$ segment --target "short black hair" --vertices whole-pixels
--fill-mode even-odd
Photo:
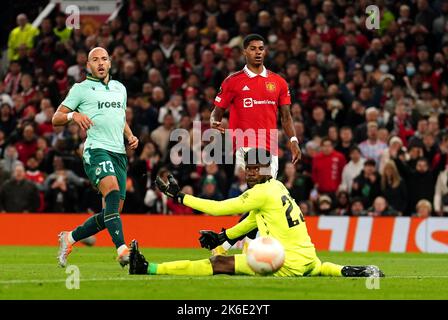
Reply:
[[[243,48],[246,49],[249,45],[251,41],[262,41],[264,43],[266,42],[264,38],[261,35],[257,34],[250,34],[246,36],[243,41]]]
[[[367,165],[372,166],[376,166],[376,161],[373,159],[367,159],[364,164],[365,167]]]

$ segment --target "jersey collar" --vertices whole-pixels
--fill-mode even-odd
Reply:
[[[263,76],[261,77],[267,78],[267,70],[264,65],[261,73],[259,74],[257,74],[253,72],[245,65],[245,68],[244,66],[243,71],[250,77],[248,78],[253,78],[257,76],[258,75]]]
[[[86,77],[86,80],[88,80],[101,83],[102,84],[108,88],[108,85],[112,79],[112,77],[109,73],[109,80],[108,84],[106,84],[100,79],[95,77],[90,73],[88,73]]]

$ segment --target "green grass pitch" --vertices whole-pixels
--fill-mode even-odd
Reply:
[[[80,289],[66,289],[66,280],[69,275],[56,264],[57,247],[34,247],[0,246],[0,299],[100,299],[197,300],[269,300],[281,299],[290,300],[315,299],[448,299],[448,255],[430,254],[349,253],[319,252],[322,261],[329,261],[340,264],[351,264],[355,265],[374,264],[380,266],[387,276],[379,280],[379,289],[367,289],[366,279],[317,277],[289,278],[234,276],[221,275],[210,277],[174,276],[129,276],[126,269],[122,269],[115,260],[115,250],[111,248],[89,247],[75,247],[69,259],[69,265],[76,265],[80,271]],[[202,249],[157,249],[141,248],[147,259],[156,262],[189,259],[202,259],[208,257],[208,252]],[[376,286],[370,281],[370,287]]]

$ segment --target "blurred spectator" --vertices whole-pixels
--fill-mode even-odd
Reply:
[[[5,87],[4,92],[7,94],[11,95],[11,96],[19,92],[20,88],[20,83],[22,75],[21,68],[20,64],[16,61],[11,61],[9,65],[9,70],[5,77],[4,76],[3,82]]]
[[[312,204],[308,201],[302,201],[298,203],[299,207],[300,207],[301,211],[304,216],[308,216],[315,215],[315,213],[312,209]]]
[[[380,174],[383,174],[385,164],[391,159],[391,154],[395,155],[399,153],[401,154],[406,152],[406,148],[403,148],[403,144],[402,139],[396,136],[392,136],[394,137],[391,137],[388,144],[388,148],[384,150],[381,156],[380,162],[379,169]]]
[[[349,215],[350,207],[350,202],[349,193],[346,191],[341,190],[337,192],[336,197],[336,203],[334,211],[334,215],[339,216],[345,216]]]
[[[63,12],[59,12],[56,16],[56,25],[53,29],[53,33],[54,32],[61,42],[65,42],[69,40],[71,36],[73,29],[74,28],[68,28],[66,25],[66,21],[67,17],[66,16]]]
[[[327,138],[322,140],[321,147],[322,151],[315,156],[312,161],[312,177],[313,181],[317,186],[319,193],[335,193],[337,190],[341,182],[342,171],[346,163],[345,158],[341,153],[335,151],[331,140]]]
[[[4,182],[0,190],[0,212],[36,212],[39,206],[39,193],[36,185],[32,182],[27,180],[24,166],[21,164],[17,164],[14,168],[12,178]]]
[[[245,171],[244,169],[240,167],[237,172],[236,176],[237,180],[236,182],[232,183],[228,194],[228,198],[233,198],[237,197],[246,191],[248,188],[245,175]]]
[[[430,201],[423,199],[418,202],[416,206],[416,211],[414,215],[412,215],[421,218],[426,218],[431,217],[432,213],[432,206]]]
[[[365,207],[368,207],[372,205],[373,201],[381,192],[381,178],[379,174],[376,170],[376,164],[374,160],[369,159],[364,162],[364,168],[360,174],[353,181],[351,193],[351,197],[360,197],[362,200]]]
[[[0,110],[0,129],[6,134],[4,135],[10,136],[16,128],[17,126],[17,120],[15,116],[13,115],[13,111],[11,107],[6,103],[5,103],[1,105]]]
[[[340,190],[344,190],[351,193],[352,189],[353,180],[362,172],[364,165],[365,159],[361,155],[361,150],[355,146],[350,149],[350,160],[344,167],[342,173],[342,179],[341,184],[339,187]]]
[[[199,197],[204,199],[213,200],[219,201],[224,199],[223,196],[217,187],[217,182],[215,178],[211,175],[209,175],[204,179],[203,184],[202,191]]]
[[[26,171],[25,175],[27,180],[34,182],[39,192],[39,200],[40,198],[39,206],[37,210],[39,212],[43,212],[45,208],[44,190],[45,174],[45,173],[40,170],[39,169],[39,163],[34,155],[27,160],[26,167]]]
[[[359,147],[364,158],[374,160],[376,164],[380,165],[379,164],[380,159],[382,154],[387,147],[385,143],[380,141],[378,137],[378,124],[375,122],[369,122],[367,130],[367,139],[359,144]]]
[[[372,217],[383,216],[398,216],[399,212],[395,210],[395,209],[388,205],[387,200],[383,197],[379,196],[377,197],[376,197],[373,203],[372,207],[368,208],[367,211],[368,216],[374,216]]]
[[[292,198],[298,203],[298,202],[307,200],[312,189],[313,185],[311,178],[307,175],[298,172],[295,165],[291,162],[287,162],[284,168],[283,173],[278,179],[285,185],[289,192]]]
[[[45,195],[47,207],[46,212],[77,212],[78,210],[79,195],[78,188],[87,185],[87,180],[76,175],[70,170],[66,169],[62,158],[58,156],[55,156],[53,162],[53,166],[56,171],[48,176],[45,181]]]
[[[382,194],[390,205],[395,209],[402,215],[406,212],[407,200],[408,197],[406,184],[400,176],[397,168],[393,160],[388,160],[385,165],[383,174],[381,178],[381,184]]]
[[[346,161],[350,161],[350,154],[351,150],[355,145],[353,139],[353,133],[351,127],[347,126],[345,126],[340,128],[339,135],[339,141],[335,148],[338,151],[344,155],[346,159]]]
[[[162,155],[162,158],[165,159],[168,155],[168,145],[171,132],[175,126],[174,118],[171,113],[167,113],[163,120],[163,124],[161,125],[151,133],[151,138],[156,144]]]
[[[39,30],[30,24],[26,15],[22,13],[17,16],[16,21],[18,26],[11,31],[9,35],[8,42],[8,61],[18,60],[18,54],[17,50],[23,43],[29,49],[34,48],[34,38],[39,34]]]
[[[317,213],[320,215],[333,215],[334,212],[332,210],[332,200],[329,196],[324,194],[324,195],[319,196],[317,203]]]
[[[29,157],[31,157],[37,150],[37,146],[35,130],[34,126],[31,124],[27,124],[23,129],[22,138],[17,142],[15,146],[17,150],[18,154],[18,158],[22,163],[26,163]]]
[[[6,149],[4,154],[4,158],[0,161],[0,165],[3,171],[11,174],[16,166],[19,164],[23,164],[18,158],[18,153],[16,148],[12,145],[8,145]]]
[[[436,215],[441,216],[448,215],[448,167],[446,166],[444,170],[439,173],[435,187],[434,200],[433,199],[434,207],[434,211]]]
[[[350,215],[353,216],[365,216],[367,215],[367,211],[364,208],[364,203],[362,199],[360,198],[355,198],[357,197],[353,198],[352,199],[350,205]]]
[[[84,80],[86,73],[87,53],[83,50],[79,50],[76,54],[76,64],[73,65],[68,68],[67,73],[68,76],[73,79],[72,82],[79,82],[83,80]]]

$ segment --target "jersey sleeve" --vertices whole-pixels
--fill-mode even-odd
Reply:
[[[264,204],[266,198],[262,188],[257,188],[255,187],[246,191],[238,197],[222,201],[207,200],[189,195],[185,195],[183,202],[183,204],[196,210],[215,216],[231,215],[243,213],[256,209],[261,208]]]
[[[231,86],[231,83],[230,78],[226,78],[223,82],[220,87],[214,101],[215,106],[225,109],[229,107],[233,100],[234,94],[233,95],[233,90]]]
[[[244,235],[253,230],[257,227],[256,217],[254,212],[250,212],[248,216],[243,220],[234,226],[226,230],[226,234],[229,239],[236,239],[241,236]]]
[[[290,105],[291,104],[291,100],[290,93],[288,86],[285,80],[281,78],[280,82],[280,86],[279,97],[278,106],[286,105]]]
[[[72,110],[73,111],[75,111],[82,101],[82,91],[81,87],[77,84],[74,84],[72,88],[70,90],[63,102],[60,104]]]

